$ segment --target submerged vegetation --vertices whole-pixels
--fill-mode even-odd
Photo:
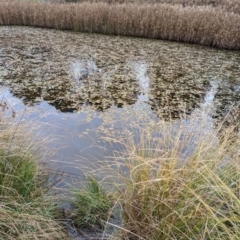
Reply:
[[[114,37],[96,34],[76,34],[71,32],[25,27],[6,27],[1,27],[0,36],[0,85],[6,86],[14,97],[20,98],[25,106],[40,106],[42,101],[45,101],[60,112],[73,112],[72,116],[77,112],[89,112],[90,109],[104,115],[108,111],[112,111],[113,107],[133,107],[140,104],[152,109],[157,115],[164,119],[173,118],[178,118],[183,109],[186,114],[191,114],[197,109],[211,105],[212,109],[211,114],[220,121],[224,118],[231,105],[240,100],[239,78],[240,74],[240,56],[238,51],[221,51],[211,48],[181,43],[147,39],[123,37],[118,36]]]
[[[233,5],[226,3],[230,1],[222,1],[222,4],[210,4],[207,0],[206,5],[202,4],[194,5],[196,4],[185,4],[185,1],[178,5],[172,3],[171,1],[158,3],[145,3],[139,4],[135,3],[111,4],[103,2],[88,2],[64,4],[21,1],[0,1],[0,25],[20,25],[70,30],[84,32],[108,34],[141,37],[178,41],[201,44],[220,48],[231,49],[240,49],[240,23],[239,6],[232,1]]]

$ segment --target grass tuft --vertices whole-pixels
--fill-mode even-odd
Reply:
[[[8,240],[19,239],[45,239],[49,240],[58,239],[68,239],[67,235],[63,228],[62,221],[58,219],[59,213],[59,207],[60,203],[52,187],[57,183],[57,179],[52,172],[47,169],[45,163],[42,162],[37,150],[39,146],[33,143],[33,137],[31,131],[27,131],[32,127],[24,125],[21,121],[16,122],[14,118],[7,116],[6,107],[1,114],[0,127],[0,239]]]
[[[125,130],[125,141],[121,142],[125,147],[125,154],[120,153],[115,156],[116,164],[109,162],[102,174],[108,175],[105,180],[108,185],[111,181],[115,189],[116,198],[120,206],[124,225],[119,226],[120,231],[117,239],[147,239],[151,240],[168,239],[240,239],[240,196],[239,133],[235,133],[236,128],[228,128],[223,136],[219,131],[212,130],[208,132],[200,123],[196,129],[188,119],[182,121],[168,123],[163,121],[157,122],[153,128],[149,122],[139,124],[138,137],[134,131]]]
[[[73,202],[73,211],[71,215],[74,225],[78,227],[89,228],[98,228],[103,229],[110,217],[110,211],[113,207],[113,203],[110,197],[104,190],[100,185],[97,180],[92,177],[87,177],[87,186],[82,189],[75,191]]]

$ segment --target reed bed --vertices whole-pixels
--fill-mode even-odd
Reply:
[[[119,4],[128,3],[144,4],[148,3],[155,4],[157,3],[175,5],[182,5],[183,7],[190,6],[211,6],[216,8],[220,8],[226,11],[235,13],[240,14],[240,5],[238,0],[87,0],[87,2],[93,2],[91,3],[102,2],[103,2],[111,4],[121,3]],[[84,2],[84,0],[49,0],[49,2]]]
[[[138,4],[126,3],[122,4],[94,3],[85,2],[81,3],[62,4],[56,3],[38,3],[21,1],[13,2],[2,2],[0,4],[0,25],[20,25],[59,29],[64,30],[72,30],[81,32],[98,33],[149,38],[195,43],[225,49],[240,49],[240,15],[235,13],[226,11],[222,8],[218,8],[211,6],[190,6],[163,4]]]
[[[225,10],[226,11],[233,12],[239,14],[240,14],[240,8],[239,1],[237,0],[151,0],[160,3],[177,4],[181,4],[184,6],[212,6],[217,8],[221,8]]]

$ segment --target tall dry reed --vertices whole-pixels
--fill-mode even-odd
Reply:
[[[240,7],[239,0],[87,0],[87,2],[95,2],[93,3],[99,2],[103,2],[111,4],[115,4],[117,3],[121,4],[126,3],[134,3],[141,4],[152,3],[150,4],[158,3],[165,4],[178,5],[182,5],[183,7],[190,6],[211,6],[216,8],[220,8],[226,11],[235,13],[240,14]],[[84,0],[49,0],[49,2],[84,2]]]
[[[157,4],[118,4],[96,3],[90,3],[86,2],[82,3],[63,4],[51,3],[40,3],[18,2],[0,2],[0,25],[22,25],[51,28],[84,32],[108,34],[141,37],[178,41],[201,44],[220,48],[231,49],[240,49],[240,15],[228,12],[223,9],[217,8],[210,6],[190,6],[184,7],[181,5]]]

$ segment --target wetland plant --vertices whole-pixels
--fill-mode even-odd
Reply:
[[[111,210],[113,206],[113,202],[110,196],[105,191],[97,180],[92,177],[87,177],[87,185],[79,190],[74,190],[74,197],[72,202],[73,210],[71,216],[73,220],[74,225],[79,228],[98,228],[103,229],[111,216]]]
[[[67,239],[67,235],[61,225],[61,221],[56,219],[59,214],[58,207],[59,202],[55,196],[52,187],[55,183],[53,175],[40,160],[36,148],[32,142],[31,134],[27,133],[26,128],[30,126],[24,126],[20,123],[14,123],[14,120],[9,117],[2,117],[0,123],[0,239],[4,239],[8,240],[17,239]]]
[[[166,0],[154,4],[146,2],[141,4],[132,3],[114,4],[109,4],[105,2],[98,2],[94,3],[88,2],[58,4],[60,3],[50,3],[23,1],[0,1],[0,25],[17,25],[32,26],[48,28],[53,28],[61,30],[71,30],[83,32],[98,33],[151,38],[177,41],[201,44],[220,48],[231,49],[240,49],[240,11],[239,4],[235,2],[223,0],[221,4],[213,5],[208,1],[204,4],[195,4],[190,2],[186,5],[184,0],[178,4]]]
[[[130,130],[125,130],[125,146],[126,150],[124,154],[120,153],[116,158],[116,164],[109,165],[102,173],[108,174],[107,185],[110,181],[114,185],[123,220],[123,225],[119,227],[119,233],[112,239],[147,239],[151,240],[170,239],[240,239],[240,180],[239,135],[234,127],[229,128],[222,134],[216,131],[208,133],[198,125],[198,128],[189,126],[188,121],[182,119],[181,123],[170,124],[165,122],[157,123],[158,127],[150,128],[147,124],[141,127],[137,138]]]

